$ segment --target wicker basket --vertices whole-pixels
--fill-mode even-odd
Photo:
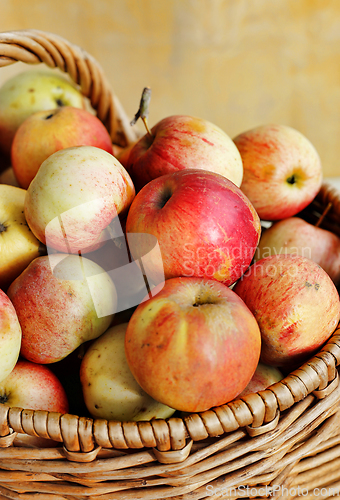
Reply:
[[[309,498],[334,496],[340,488],[340,391],[337,367],[340,362],[340,328],[321,351],[308,362],[268,389],[210,410],[180,418],[147,422],[121,422],[8,407],[0,404],[0,498],[45,500],[78,499],[122,500],[157,499],[195,500],[209,498],[264,498],[272,496],[287,498],[304,497]],[[33,30],[0,34],[0,67],[20,61],[30,64],[44,63],[67,73],[89,99],[98,116],[107,127],[114,143],[123,146],[134,142],[136,138],[122,107],[104,77],[102,69],[89,54],[56,35]],[[313,203],[300,215],[314,224],[327,207],[321,226],[340,235],[340,195],[325,183]],[[54,448],[28,448],[12,446],[17,432],[55,440]]]

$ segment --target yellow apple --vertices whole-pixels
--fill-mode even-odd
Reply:
[[[6,81],[0,89],[0,148],[5,154],[9,156],[14,135],[21,123],[33,113],[42,110],[49,110],[64,106],[73,106],[79,108],[85,108],[85,100],[80,91],[62,75],[50,71],[30,70],[18,74]]]
[[[4,184],[0,184],[0,286],[4,291],[11,283],[28,265],[31,261],[45,252],[45,248],[32,233],[26,222],[24,214],[24,203],[26,190],[17,187]]]
[[[80,377],[85,403],[89,411],[93,417],[123,421],[151,420],[153,418],[169,418],[175,410],[155,400],[143,391],[134,378],[127,363],[124,345],[127,323],[123,323],[110,328],[89,347],[82,361],[80,371]]]
[[[109,237],[109,231],[108,226],[117,222],[117,214],[123,216],[127,211],[135,195],[135,189],[129,174],[114,156],[101,148],[84,145],[62,149],[50,155],[41,165],[37,173],[28,187],[25,199],[25,216],[28,224],[37,238],[49,247],[65,253],[85,253],[100,247]],[[121,228],[118,236],[122,235]]]

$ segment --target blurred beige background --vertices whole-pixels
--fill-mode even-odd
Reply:
[[[131,119],[137,110],[142,89],[147,85],[153,89],[149,119],[150,127],[166,115],[183,113],[201,117],[216,123],[232,137],[249,128],[268,122],[282,123],[298,129],[308,137],[318,150],[323,164],[325,177],[340,176],[340,0],[61,0],[57,2],[50,0],[0,0],[0,31],[34,28],[55,33],[82,47],[99,61],[128,115]],[[0,84],[11,75],[24,69],[19,63],[0,70]]]

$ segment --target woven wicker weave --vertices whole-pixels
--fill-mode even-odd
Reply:
[[[145,500],[158,499],[195,500],[207,498],[225,498],[254,497],[311,498],[332,496],[332,488],[340,490],[340,390],[337,367],[340,362],[340,328],[316,356],[267,390],[252,394],[217,408],[180,418],[147,422],[120,422],[7,407],[0,404],[0,498],[46,500],[74,499],[127,500]],[[99,117],[107,127],[114,143],[124,146],[137,140],[123,109],[106,80],[98,63],[84,51],[55,35],[34,30],[0,33],[0,67],[20,61],[30,64],[44,63],[50,67],[57,67],[68,74],[90,100]],[[311,223],[316,223],[327,207],[328,211],[320,225],[340,235],[340,194],[325,183],[315,200],[301,215]],[[12,446],[17,432],[55,440],[55,448],[28,448]]]

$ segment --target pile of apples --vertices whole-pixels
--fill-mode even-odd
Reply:
[[[168,116],[149,129],[147,121],[147,88],[135,119],[142,118],[147,133],[125,149],[113,145],[106,129],[77,89],[60,75],[28,70],[5,83],[0,90],[0,146],[11,167],[3,174],[0,186],[0,404],[60,412],[87,412],[90,416],[114,420],[146,420],[170,417],[176,411],[197,413],[270,386],[314,355],[333,333],[340,319],[340,303],[337,289],[340,279],[340,239],[333,233],[307,223],[296,215],[314,199],[322,183],[322,166],[316,149],[298,130],[282,125],[264,125],[244,132],[232,140],[222,129],[204,119],[183,115]],[[25,446],[37,444],[35,438],[26,436]]]

